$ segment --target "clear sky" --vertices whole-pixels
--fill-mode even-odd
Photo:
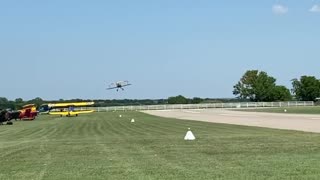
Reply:
[[[49,100],[79,98],[93,99],[154,98],[164,98],[181,94],[187,97],[209,97],[213,98],[234,97],[232,93],[233,87],[247,69],[259,69],[278,79],[277,83],[291,88],[290,80],[305,75],[313,75],[320,78],[320,0],[240,0],[119,0],[115,1],[101,0],[32,0],[28,1],[20,0],[0,1],[0,96],[12,99],[20,97],[26,100],[38,97]],[[108,84],[118,80],[128,80],[134,85],[121,92],[105,90]]]

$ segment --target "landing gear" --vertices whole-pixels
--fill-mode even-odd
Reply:
[[[13,125],[13,122],[9,121],[8,120],[5,124],[2,122],[0,122],[0,125]]]

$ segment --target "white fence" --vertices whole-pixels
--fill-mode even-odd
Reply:
[[[312,101],[291,101],[289,102],[252,102],[230,103],[221,103],[199,104],[186,104],[168,105],[170,104],[162,105],[151,105],[129,106],[125,106],[103,107],[90,107],[84,108],[82,109],[86,109],[95,110],[96,112],[117,111],[130,111],[151,110],[161,110],[182,109],[198,109],[219,108],[249,108],[270,107],[288,107],[309,106],[314,106],[314,102]]]

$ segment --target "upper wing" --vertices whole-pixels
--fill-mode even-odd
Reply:
[[[117,87],[109,87],[111,88],[107,88],[107,90],[119,88]]]
[[[67,103],[63,103],[49,104],[50,108],[52,109],[63,108],[67,108],[72,106],[77,107],[82,107],[89,106],[94,104],[94,102],[69,102]]]
[[[123,85],[122,86],[122,87],[129,86],[133,84],[125,84]]]

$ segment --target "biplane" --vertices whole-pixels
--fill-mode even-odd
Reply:
[[[86,107],[90,106],[94,104],[94,102],[70,102],[66,103],[60,103],[44,104],[40,106],[39,111],[42,114],[57,115],[69,117],[73,116],[77,116],[80,114],[85,114],[95,112],[92,110],[83,110],[82,107]]]
[[[19,119],[24,120],[34,120],[36,117],[38,113],[35,105],[33,104],[28,104],[24,106],[23,106],[21,110],[18,111],[20,111],[19,118]]]
[[[127,81],[119,81],[114,83],[113,83],[109,85],[109,89],[108,87],[107,90],[116,89],[118,92],[119,89],[124,90],[124,88],[122,87],[133,85],[131,84]]]
[[[17,119],[24,120],[34,120],[36,117],[38,113],[34,104],[29,104],[24,106],[23,106],[21,110],[15,110],[15,111],[10,109],[0,110],[0,125],[2,125],[6,122],[7,125],[11,125],[14,123],[10,120],[19,120]]]
[[[4,125],[4,124],[8,125],[12,125],[13,123],[9,120],[11,120],[9,116],[10,116],[10,111],[6,110],[0,110],[0,125]]]

